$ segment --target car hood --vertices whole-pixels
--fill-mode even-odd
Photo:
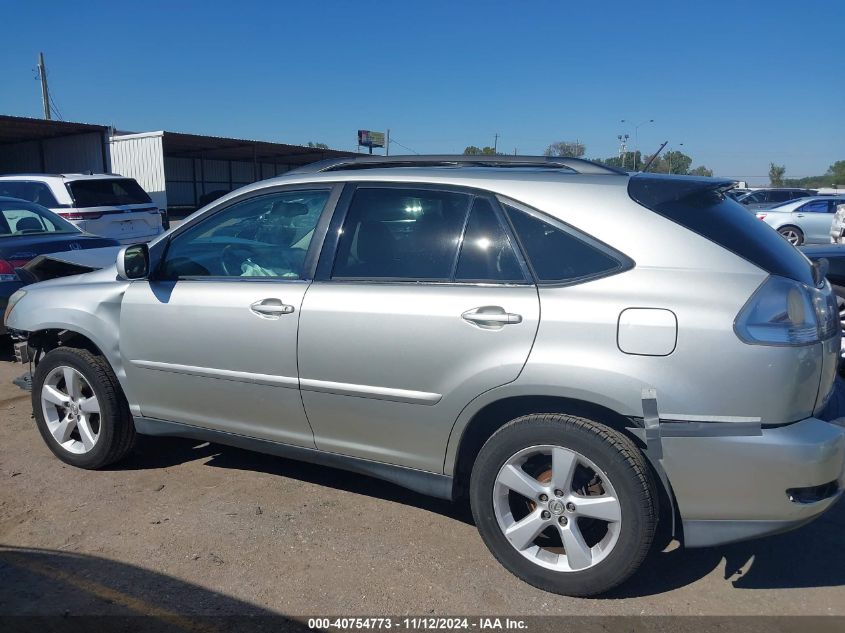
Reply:
[[[58,278],[64,278],[102,269],[115,269],[116,276],[115,262],[121,246],[107,246],[83,250],[52,253],[37,256],[22,267],[23,273],[29,283],[41,282]]]

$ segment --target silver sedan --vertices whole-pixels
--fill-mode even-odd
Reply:
[[[845,197],[829,196],[819,196],[787,202],[767,210],[757,212],[756,216],[774,228],[786,239],[794,245],[821,243],[830,243],[830,235],[831,225],[837,205],[845,202]]]

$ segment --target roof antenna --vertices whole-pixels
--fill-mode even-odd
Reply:
[[[668,140],[663,142],[663,143],[655,153],[651,157],[647,163],[644,167],[642,171],[643,173],[648,172],[649,168],[659,155],[660,153],[668,143]]]

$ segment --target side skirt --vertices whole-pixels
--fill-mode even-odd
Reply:
[[[239,448],[358,473],[384,480],[423,494],[452,501],[454,497],[454,479],[450,476],[353,457],[238,435],[222,431],[201,428],[174,422],[141,417],[133,417],[136,432],[143,435],[180,437],[200,440]]]

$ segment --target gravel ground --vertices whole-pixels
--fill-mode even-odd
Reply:
[[[845,558],[842,535],[845,528],[845,506],[841,503],[815,523],[793,533],[729,547],[686,551],[677,548],[653,554],[636,577],[610,597],[599,599],[575,599],[544,593],[521,582],[502,569],[484,547],[465,508],[432,499],[366,477],[194,441],[142,438],[134,454],[122,464],[101,472],[77,470],[56,460],[42,441],[31,418],[29,395],[9,383],[23,367],[0,361],[0,614],[80,615],[150,613],[154,615],[279,614],[291,616],[367,614],[646,615],[845,614]]]

